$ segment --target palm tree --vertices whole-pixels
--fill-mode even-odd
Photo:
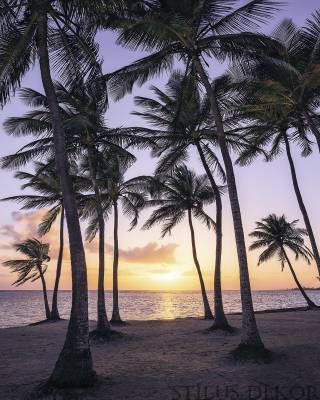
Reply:
[[[34,238],[32,239],[28,239],[14,245],[15,250],[28,258],[5,261],[2,265],[9,267],[13,272],[18,274],[18,279],[12,284],[18,286],[19,286],[28,281],[34,282],[39,279],[41,280],[44,300],[46,319],[50,319],[50,310],[48,301],[46,284],[44,276],[48,266],[45,264],[51,260],[48,254],[49,250],[49,244],[45,244]]]
[[[106,312],[104,282],[105,264],[105,226],[101,204],[101,196],[96,177],[98,169],[105,164],[111,149],[124,159],[135,160],[134,156],[128,151],[128,147],[132,145],[137,147],[143,146],[147,139],[140,139],[132,135],[129,129],[123,128],[108,128],[105,123],[105,113],[107,109],[107,95],[105,83],[95,72],[86,81],[78,79],[67,87],[57,81],[54,86],[66,135],[66,147],[68,155],[71,160],[77,160],[85,155],[91,183],[95,193],[95,211],[98,215],[99,227],[99,264],[97,314],[97,328],[91,335],[109,338],[111,331]],[[34,107],[32,111],[21,117],[9,118],[5,123],[6,131],[13,136],[33,134],[39,138],[25,146],[17,152],[2,159],[2,167],[11,168],[21,165],[36,157],[51,156],[54,151],[52,136],[52,127],[51,116],[46,96],[32,89],[23,89],[20,93],[25,103]]]
[[[20,85],[22,78],[38,59],[41,77],[51,115],[55,150],[56,174],[60,178],[69,236],[72,273],[72,306],[70,320],[66,340],[50,379],[50,384],[58,386],[84,386],[93,384],[95,376],[93,369],[89,341],[87,280],[85,256],[75,198],[71,181],[68,171],[68,160],[65,143],[65,134],[61,115],[51,75],[51,65],[55,66],[57,72],[62,76],[73,71],[80,75],[86,75],[96,62],[97,48],[94,42],[96,28],[92,21],[104,2],[97,1],[92,4],[87,1],[41,0],[28,0],[22,3],[18,0],[13,0],[1,7],[0,58],[0,104],[4,105],[11,95]]]
[[[117,42],[133,49],[142,48],[153,53],[109,75],[110,90],[117,99],[132,90],[135,81],[141,85],[149,79],[173,68],[175,59],[194,66],[199,80],[206,90],[215,122],[219,146],[221,151],[225,167],[234,227],[239,262],[242,309],[242,333],[241,344],[237,350],[240,357],[242,352],[249,356],[251,352],[254,357],[265,354],[263,344],[257,326],[254,313],[251,293],[246,248],[236,182],[232,162],[227,144],[221,112],[216,98],[215,87],[211,85],[209,77],[203,65],[207,57],[221,60],[227,57],[240,58],[245,53],[256,57],[259,51],[271,45],[273,41],[261,35],[243,31],[252,28],[256,28],[258,23],[268,20],[282,3],[271,0],[254,0],[237,9],[233,9],[230,3],[222,0],[208,1],[199,0],[195,1],[156,0],[152,2],[142,1],[136,3],[130,10],[130,17],[125,25],[117,20],[113,25],[121,31]]]
[[[124,176],[128,168],[128,164],[118,156],[114,154],[108,157],[108,165],[98,171],[97,180],[100,189],[101,203],[105,220],[113,212],[114,221],[113,234],[114,241],[113,246],[114,251],[113,256],[113,307],[111,323],[121,323],[123,322],[120,316],[119,303],[118,275],[119,261],[119,240],[118,235],[119,213],[119,204],[122,209],[122,214],[130,218],[131,222],[130,226],[130,230],[136,226],[138,221],[139,212],[145,203],[145,197],[144,192],[148,183],[148,177],[137,177],[126,180]],[[87,229],[87,238],[91,241],[95,236],[99,228],[96,214],[94,197],[87,195],[84,197],[82,214],[84,218],[90,217],[89,223]]]
[[[248,68],[241,66],[241,75],[236,78],[242,82],[241,88],[242,96],[239,103],[240,112],[250,123],[243,131],[253,145],[254,149],[247,149],[239,160],[243,164],[253,160],[255,156],[259,154],[259,149],[270,146],[269,161],[282,152],[280,147],[284,146],[290,168],[293,186],[309,237],[316,264],[320,275],[320,254],[307,210],[303,200],[291,151],[290,142],[297,143],[302,150],[302,156],[308,156],[312,151],[312,144],[308,138],[308,130],[312,130],[317,140],[317,125],[315,112],[318,106],[320,93],[319,88],[319,72],[315,63],[316,54],[310,46],[306,46],[303,33],[290,21],[284,20],[275,30],[272,35],[281,45],[281,52],[269,55],[268,53],[255,64],[251,64]]]
[[[172,229],[187,215],[191,237],[192,251],[194,261],[200,282],[204,311],[204,319],[213,319],[213,317],[207,296],[204,282],[199,261],[197,256],[196,243],[193,221],[193,217],[206,224],[209,229],[215,227],[215,223],[207,213],[203,210],[203,206],[214,202],[214,193],[206,176],[196,176],[195,172],[188,169],[184,164],[175,169],[171,176],[165,175],[159,178],[155,178],[153,184],[152,192],[154,199],[147,202],[147,205],[157,207],[143,226],[144,229],[149,229],[155,225],[161,223],[163,224],[162,233],[162,237],[171,233]]]
[[[22,205],[21,209],[41,209],[50,207],[43,217],[39,227],[39,234],[42,236],[49,232],[53,224],[60,215],[59,230],[59,251],[57,261],[56,273],[52,301],[52,306],[50,316],[51,320],[60,320],[58,308],[58,292],[62,266],[64,243],[64,209],[60,183],[56,175],[52,161],[46,164],[39,162],[35,162],[35,173],[19,171],[15,173],[15,177],[26,182],[22,185],[21,189],[32,189],[37,194],[27,194],[12,196],[2,199],[2,201],[14,201]],[[75,182],[74,171],[72,171],[72,175],[73,182]]]
[[[212,329],[231,330],[223,309],[221,281],[222,231],[222,203],[220,190],[212,171],[216,172],[220,179],[225,183],[225,174],[217,156],[210,146],[217,144],[216,130],[212,123],[212,116],[210,112],[210,105],[207,98],[202,98],[196,82],[190,71],[184,74],[176,70],[171,76],[164,91],[152,85],[151,90],[156,98],[135,97],[135,105],[142,107],[142,111],[132,113],[143,118],[152,125],[155,129],[135,127],[135,133],[152,137],[157,146],[154,150],[154,155],[159,158],[157,173],[165,173],[169,172],[182,162],[188,158],[188,149],[194,145],[210,182],[211,187],[215,194],[216,212],[216,245],[214,291],[214,301],[215,317]],[[228,109],[228,76],[223,76],[215,81],[219,104]],[[228,146],[238,150],[244,146],[242,136],[235,134],[229,129],[228,134]]]
[[[285,216],[283,215],[279,217],[274,214],[270,214],[268,217],[264,218],[260,222],[256,222],[256,229],[249,235],[256,239],[250,246],[250,250],[260,249],[264,249],[260,255],[258,265],[265,262],[269,261],[272,257],[276,256],[281,263],[282,271],[287,263],[296,284],[302,295],[310,308],[315,308],[317,307],[311,299],[310,299],[301,285],[296,275],[287,253],[286,249],[290,250],[294,253],[296,261],[301,256],[309,264],[312,257],[312,253],[304,243],[304,238],[307,234],[306,230],[297,227],[298,219],[291,222],[287,221]]]

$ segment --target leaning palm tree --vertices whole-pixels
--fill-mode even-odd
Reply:
[[[256,240],[250,245],[250,250],[264,249],[259,258],[258,265],[265,262],[269,261],[272,257],[276,256],[281,263],[282,271],[287,263],[295,282],[302,295],[310,308],[315,308],[317,307],[313,301],[309,298],[299,281],[294,270],[286,250],[289,250],[293,252],[296,260],[301,256],[309,265],[312,254],[304,242],[304,238],[307,234],[306,230],[297,227],[298,219],[291,222],[287,221],[285,216],[283,215],[279,217],[274,214],[272,214],[256,223],[256,229],[249,235]]]
[[[51,260],[48,254],[49,250],[49,244],[42,243],[38,239],[32,238],[34,239],[28,239],[14,245],[15,250],[28,258],[22,259],[17,259],[6,261],[2,265],[9,267],[13,273],[17,273],[19,278],[12,284],[19,286],[28,281],[34,282],[39,279],[41,280],[45,309],[46,319],[50,320],[50,310],[48,301],[46,284],[44,276],[48,266],[45,264]]]
[[[105,125],[105,114],[108,106],[106,86],[98,72],[94,71],[86,80],[78,78],[75,82],[71,78],[68,87],[57,81],[54,86],[66,134],[66,149],[70,159],[86,158],[86,165],[95,195],[95,211],[98,217],[99,227],[99,260],[97,314],[97,326],[92,335],[108,338],[112,334],[106,311],[104,282],[105,268],[105,227],[100,190],[96,177],[99,169],[104,168],[111,153],[117,153],[120,159],[132,161],[136,159],[128,150],[128,146],[143,147],[149,139],[133,136],[129,128],[110,128]],[[20,91],[22,98],[26,104],[35,107],[32,111],[20,117],[14,117],[6,120],[5,127],[8,133],[15,136],[32,134],[38,138],[11,155],[2,158],[2,166],[6,168],[13,168],[25,163],[34,158],[52,155],[54,151],[51,116],[46,96],[34,90],[26,88]]]
[[[53,166],[53,161],[46,164],[39,162],[35,162],[35,173],[19,171],[14,174],[16,178],[25,182],[20,189],[32,189],[36,194],[24,194],[3,198],[2,201],[13,201],[21,205],[21,209],[41,209],[49,207],[42,219],[38,231],[41,237],[51,230],[52,226],[60,215],[59,228],[59,249],[57,261],[56,274],[53,293],[50,320],[60,320],[58,308],[58,292],[62,266],[64,245],[64,219],[65,215],[62,195],[61,190],[61,186]],[[75,183],[75,167],[73,167],[71,174],[74,185]]]
[[[209,229],[215,227],[215,223],[209,215],[204,211],[203,206],[214,202],[214,194],[210,186],[209,179],[205,176],[196,176],[195,172],[188,169],[184,164],[175,169],[172,175],[162,176],[153,180],[151,193],[153,194],[154,199],[148,201],[147,205],[157,207],[143,226],[144,229],[149,229],[157,224],[163,224],[162,233],[162,237],[171,233],[172,229],[187,215],[191,238],[192,251],[194,263],[198,274],[202,296],[205,319],[213,319],[213,317],[207,296],[201,269],[197,254],[195,234],[193,223],[193,217],[206,224]]]
[[[22,2],[18,0],[7,2],[2,2],[0,9],[1,24],[0,37],[0,104],[4,105],[21,82],[22,78],[32,67],[37,59],[39,63],[42,82],[47,98],[52,120],[57,176],[60,178],[69,236],[72,274],[72,306],[70,320],[65,343],[61,352],[50,379],[50,384],[58,386],[83,386],[92,384],[95,377],[93,369],[89,341],[87,280],[85,256],[75,198],[71,180],[68,173],[68,160],[65,143],[65,134],[61,115],[52,80],[52,65],[61,77],[65,77],[66,72],[76,71],[76,75],[85,76],[96,63],[97,53],[97,47],[94,43],[94,36],[97,30],[93,19],[105,2],[97,1],[93,4],[86,1],[44,0],[29,0]]]
[[[318,123],[316,111],[319,106],[320,92],[320,85],[319,72],[320,64],[315,47],[306,42],[303,32],[299,29],[289,20],[284,20],[274,31],[272,35],[281,45],[281,51],[269,51],[255,63],[251,63],[248,67],[241,65],[240,74],[237,78],[241,93],[239,104],[240,113],[242,113],[248,127],[243,129],[243,133],[247,136],[254,148],[245,152],[238,162],[245,164],[259,154],[259,147],[269,151],[268,159],[270,160],[281,153],[283,146],[288,160],[294,189],[300,210],[303,217],[310,241],[319,276],[320,276],[320,254],[309,216],[299,185],[296,170],[291,152],[291,144],[298,144],[302,151],[302,156],[308,156],[312,151],[312,143],[308,137],[308,133],[312,132],[320,146],[320,139],[317,135],[317,127]]]
[[[246,248],[236,182],[232,161],[227,144],[222,115],[216,97],[215,87],[211,85],[209,77],[203,65],[209,57],[220,60],[229,57],[235,58],[240,57],[245,53],[256,57],[259,51],[263,50],[274,42],[264,36],[251,32],[243,32],[251,28],[255,29],[259,23],[268,20],[282,3],[272,0],[253,0],[238,9],[232,8],[233,3],[222,0],[208,1],[198,0],[194,1],[184,0],[178,2],[174,0],[157,0],[150,2],[140,0],[130,10],[130,16],[125,23],[117,21],[113,24],[120,32],[118,43],[133,49],[142,48],[153,53],[109,75],[109,81],[110,89],[116,98],[120,98],[126,93],[131,91],[136,81],[141,85],[151,78],[172,70],[176,59],[195,67],[198,79],[206,90],[215,122],[219,146],[221,151],[225,167],[238,254],[242,308],[242,333],[241,344],[238,349],[239,357],[243,351],[247,356],[265,355],[264,346],[258,330],[254,313],[249,276]]]
[[[156,173],[168,173],[188,158],[190,148],[195,147],[204,169],[207,175],[212,189],[215,195],[216,215],[216,226],[215,230],[216,238],[214,282],[214,305],[215,317],[212,329],[231,330],[223,308],[221,281],[222,233],[222,201],[217,179],[225,183],[225,172],[214,149],[217,145],[217,137],[209,102],[207,97],[201,95],[192,70],[184,73],[177,71],[172,73],[164,91],[154,85],[150,88],[155,97],[135,97],[135,104],[143,110],[132,113],[141,117],[153,127],[135,127],[135,133],[146,136],[151,136],[156,144],[153,154],[159,158]],[[225,109],[229,108],[229,99],[231,94],[229,90],[229,76],[222,76],[214,81],[220,106]],[[243,137],[235,132],[230,128],[227,133],[228,146],[238,151],[246,147]]]

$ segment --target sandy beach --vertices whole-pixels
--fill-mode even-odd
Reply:
[[[297,311],[277,313],[258,314],[257,318],[265,344],[276,355],[270,364],[243,363],[235,363],[228,354],[238,344],[240,332],[230,335],[219,333],[205,333],[205,329],[210,326],[210,322],[197,319],[188,319],[165,321],[132,322],[117,329],[125,333],[125,338],[115,340],[110,343],[92,345],[94,364],[99,378],[95,388],[61,393],[56,397],[47,398],[66,399],[159,400],[184,399],[195,400],[218,399],[277,399],[304,399],[315,400],[320,397],[320,313],[316,311]],[[27,398],[35,387],[40,384],[49,376],[63,343],[67,325],[67,320],[35,326],[0,329],[0,400],[15,400]],[[240,327],[240,315],[231,315],[230,320],[235,327]]]

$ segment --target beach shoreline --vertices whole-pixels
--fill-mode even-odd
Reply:
[[[218,332],[207,333],[206,329],[210,327],[211,322],[195,318],[188,318],[171,320],[131,321],[127,324],[116,328],[125,334],[124,338],[107,343],[91,344],[95,369],[99,378],[97,384],[92,388],[63,393],[61,399],[99,400],[110,399],[119,400],[130,399],[139,400],[144,399],[157,400],[186,399],[188,389],[190,399],[197,399],[196,391],[203,393],[199,398],[202,399],[206,390],[213,395],[213,391],[220,390],[220,399],[231,399],[231,389],[238,393],[240,399],[268,399],[261,394],[265,387],[270,388],[280,387],[284,390],[295,390],[299,385],[305,393],[298,398],[316,400],[320,393],[320,362],[318,356],[320,352],[320,314],[316,311],[291,311],[257,313],[257,320],[266,347],[272,351],[275,357],[271,364],[236,363],[230,358],[230,353],[240,341],[241,315],[229,315],[230,323],[237,328],[235,335]],[[49,377],[64,340],[68,321],[64,320],[55,323],[0,329],[0,352],[2,360],[0,367],[0,399],[17,400],[28,398],[35,388]],[[318,392],[310,397],[311,386]],[[254,388],[255,393],[248,393],[249,388]],[[90,325],[94,328],[94,320]]]

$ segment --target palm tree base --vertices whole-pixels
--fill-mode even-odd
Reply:
[[[317,304],[311,303],[313,304],[308,304],[307,309],[308,310],[316,311],[320,309],[320,306],[315,305]]]
[[[235,361],[245,362],[248,361],[260,362],[264,362],[266,363],[271,361],[272,359],[272,352],[265,348],[263,344],[259,345],[255,345],[243,344],[241,343],[236,349],[231,352],[231,354]]]
[[[111,324],[116,325],[125,325],[129,324],[127,322],[120,319],[113,319],[113,317],[110,321]]]
[[[32,323],[31,323],[27,326],[35,326],[47,323],[52,323],[64,320],[62,318],[56,319],[48,318],[50,319],[46,319]]]
[[[124,333],[108,328],[107,328],[103,330],[99,329],[94,330],[89,333],[90,340],[94,341],[95,342],[106,342],[110,341],[114,339],[118,339],[124,337],[125,335]]]
[[[215,323],[214,321],[213,325],[208,328],[207,327],[207,332],[223,331],[224,332],[229,333],[231,334],[236,332],[236,328],[233,327],[228,324],[223,324]]]
[[[52,321],[61,320],[59,313],[51,312],[49,320],[54,320]]]
[[[93,386],[96,380],[96,373],[93,369],[92,360],[90,351],[78,351],[63,349],[56,364],[53,372],[46,386],[48,388],[52,387],[55,388],[80,388]]]

